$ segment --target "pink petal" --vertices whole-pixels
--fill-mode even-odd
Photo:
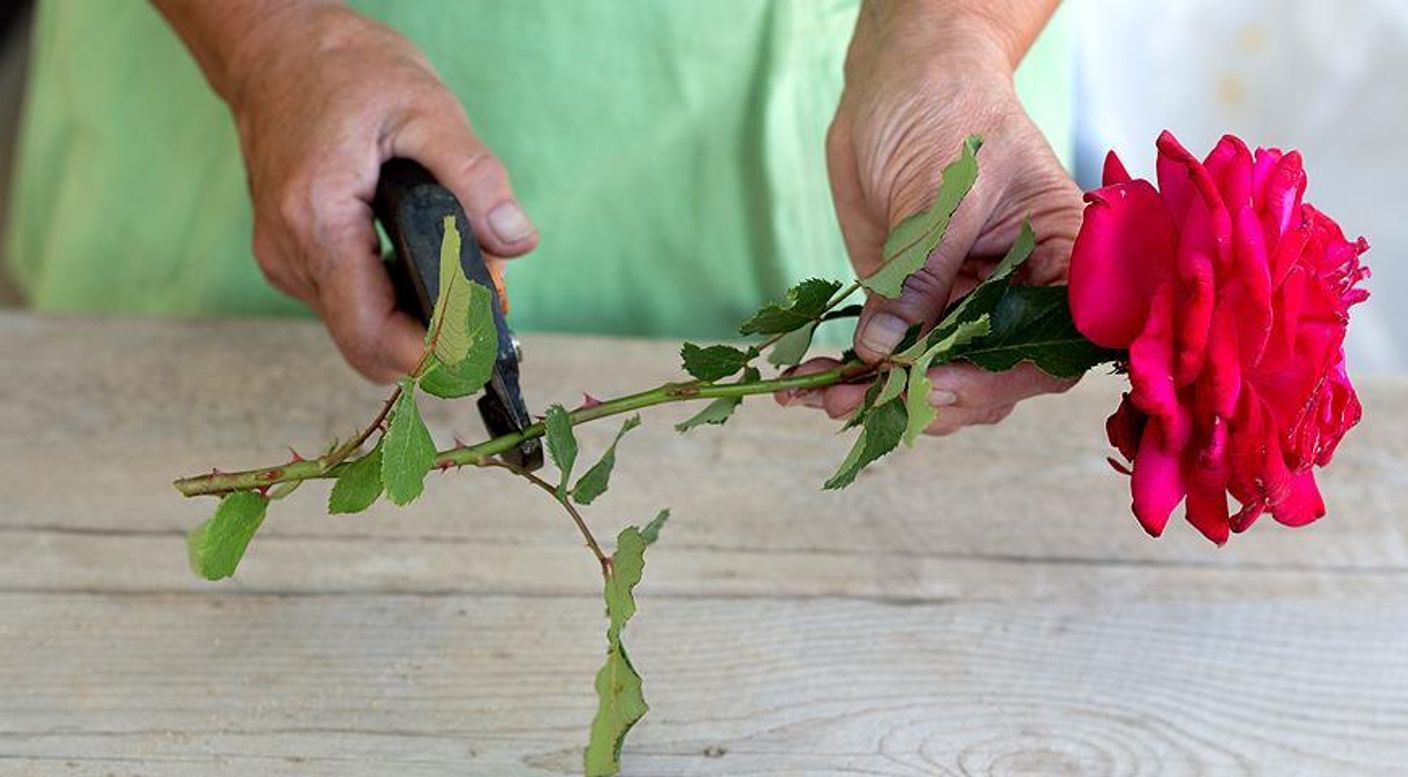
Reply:
[[[1204,447],[1194,459],[1187,476],[1188,492],[1186,506],[1186,519],[1210,540],[1219,545],[1225,544],[1231,529],[1226,491],[1228,470],[1227,455],[1228,434],[1226,424],[1215,418]]]
[[[1243,207],[1237,212],[1234,224],[1234,256],[1236,276],[1240,284],[1239,314],[1237,323],[1242,362],[1251,367],[1260,360],[1272,327],[1272,315],[1269,265],[1260,223],[1251,207]]]
[[[1166,130],[1159,136],[1156,145],[1159,152],[1156,161],[1156,171],[1159,189],[1175,222],[1181,223],[1194,196],[1190,164],[1197,165],[1196,160],[1178,142],[1171,133]]]
[[[1238,312],[1229,299],[1218,303],[1211,334],[1206,368],[1197,383],[1198,413],[1199,418],[1210,415],[1223,420],[1231,419],[1235,413],[1243,379],[1238,348]]]
[[[1104,161],[1102,180],[1102,186],[1108,187],[1117,184],[1127,183],[1133,180],[1114,151],[1110,149]]]
[[[1269,237],[1278,237],[1285,234],[1292,226],[1300,221],[1300,204],[1307,183],[1300,153],[1292,150],[1281,158],[1266,181],[1262,203],[1258,209],[1263,215],[1263,225]]]
[[[1255,151],[1253,166],[1253,204],[1255,209],[1259,210],[1264,207],[1265,195],[1267,184],[1283,155],[1279,149],[1271,148],[1259,148]]]
[[[1107,436],[1111,444],[1115,446],[1126,460],[1134,460],[1148,417],[1131,403],[1129,394],[1125,393],[1115,413],[1108,418],[1106,424]]]
[[[1229,134],[1223,137],[1204,162],[1204,166],[1217,186],[1223,203],[1230,210],[1235,210],[1252,204],[1253,172],[1253,162],[1251,154],[1245,143],[1235,136]]]
[[[1157,537],[1164,530],[1172,511],[1183,498],[1185,487],[1180,469],[1180,450],[1165,450],[1160,447],[1162,434],[1158,428],[1157,422],[1151,422],[1146,428],[1134,462],[1131,484],[1133,499],[1132,507],[1137,518],[1148,533]]]
[[[1291,478],[1289,491],[1285,497],[1272,505],[1272,513],[1276,521],[1285,525],[1295,527],[1306,525],[1324,516],[1326,511],[1324,502],[1314,478],[1313,472],[1308,470]]]
[[[1177,384],[1182,386],[1190,384],[1202,369],[1210,336],[1215,302],[1215,279],[1212,256],[1191,229],[1185,229],[1178,253],[1178,269],[1180,290],[1177,319],[1177,362],[1175,373]],[[1189,212],[1202,211],[1202,205],[1195,204]]]
[[[1180,450],[1190,434],[1190,421],[1177,390],[1173,377],[1175,357],[1173,342],[1173,283],[1161,284],[1155,295],[1143,330],[1129,346],[1129,371],[1131,386],[1130,399],[1133,405],[1159,421],[1160,432],[1169,436],[1160,440],[1170,450]]]
[[[1086,195],[1088,206],[1072,251],[1069,273],[1069,291],[1072,314],[1078,330],[1093,342],[1106,348],[1125,348],[1137,336],[1147,315],[1148,301],[1161,282],[1171,273],[1176,232],[1161,199],[1148,182],[1141,179],[1096,190]]]

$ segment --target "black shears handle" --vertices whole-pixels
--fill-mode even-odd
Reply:
[[[392,250],[387,266],[400,308],[428,324],[439,292],[439,257],[445,216],[453,216],[461,235],[461,265],[467,278],[493,291],[496,286],[463,209],[453,194],[435,180],[429,171],[412,160],[396,158],[382,165],[373,205],[374,214],[388,236]],[[512,331],[508,328],[498,295],[492,293],[493,318],[498,337],[496,357],[492,375],[477,405],[488,432],[495,437],[521,431],[533,423],[524,401],[519,380],[519,350]],[[543,457],[540,441],[532,438],[501,455],[507,462],[530,471],[542,467]]]

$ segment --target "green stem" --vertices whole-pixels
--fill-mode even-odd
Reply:
[[[734,398],[782,391],[820,388],[855,379],[873,371],[873,367],[856,361],[823,372],[744,383],[718,384],[697,382],[669,383],[651,390],[613,399],[572,411],[569,418],[573,426],[655,405],[700,399]],[[236,491],[266,489],[277,484],[336,477],[348,464],[344,462],[329,467],[319,460],[298,460],[275,466],[238,472],[215,472],[183,478],[174,482],[175,487],[183,496],[220,495]],[[437,453],[436,466],[444,468],[478,465],[526,440],[544,436],[544,426],[540,421],[522,431],[498,437],[473,445],[454,447]]]

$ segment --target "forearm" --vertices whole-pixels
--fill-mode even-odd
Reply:
[[[874,44],[909,46],[966,60],[974,60],[1014,70],[1059,5],[1059,0],[864,0],[856,33],[857,42],[869,37]]]
[[[150,0],[183,42],[201,68],[212,88],[227,102],[233,101],[239,88],[242,73],[250,67],[261,40],[282,26],[290,24],[311,12],[344,5],[340,0],[204,0]]]

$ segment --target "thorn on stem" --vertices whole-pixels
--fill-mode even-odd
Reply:
[[[583,402],[578,409],[587,409],[599,406],[603,403],[589,393],[583,392]]]
[[[305,461],[304,457],[295,450],[292,446],[288,446],[288,449],[292,457],[290,463]]]

